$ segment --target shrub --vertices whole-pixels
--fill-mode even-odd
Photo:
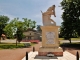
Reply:
[[[24,47],[30,47],[32,45],[29,43],[24,43]]]
[[[24,46],[24,44],[18,44],[18,46],[17,46],[14,44],[0,44],[0,49],[8,49],[19,48],[23,48]]]
[[[80,43],[64,43],[59,45],[61,46],[59,47],[64,47],[71,48],[80,49]]]

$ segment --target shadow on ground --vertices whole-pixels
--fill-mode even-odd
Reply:
[[[59,46],[62,47],[64,51],[65,49],[66,48],[71,48],[77,50],[75,49],[80,49],[80,43],[64,43]]]

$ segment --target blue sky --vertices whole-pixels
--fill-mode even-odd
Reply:
[[[63,0],[0,0],[0,15],[5,15],[9,17],[11,21],[14,17],[15,18],[19,17],[21,21],[23,17],[24,18],[27,18],[33,20],[35,20],[37,23],[37,25],[42,25],[42,15],[40,10],[42,10],[44,12],[51,6],[55,4],[56,6],[56,10],[55,8],[56,13],[56,17],[52,16],[51,18],[56,22],[56,24],[60,26],[62,21],[61,17],[63,10],[62,12],[61,7],[58,6],[60,6],[60,2]]]

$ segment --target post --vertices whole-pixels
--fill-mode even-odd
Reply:
[[[35,47],[33,47],[33,52],[35,52]]]
[[[28,52],[26,52],[26,60],[28,60]]]
[[[76,56],[76,60],[79,60],[79,54],[77,50]]]

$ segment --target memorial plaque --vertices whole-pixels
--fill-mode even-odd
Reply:
[[[55,40],[55,33],[53,32],[46,32],[46,40],[47,40],[46,44],[54,44],[55,43],[54,38]]]

